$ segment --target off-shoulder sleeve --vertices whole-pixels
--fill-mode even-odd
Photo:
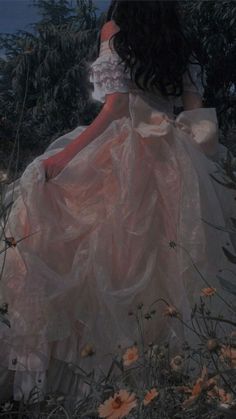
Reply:
[[[92,93],[92,96],[94,99],[104,103],[106,94],[117,92],[129,92],[129,84],[130,80],[128,72],[124,70],[124,64],[120,63],[121,59],[116,52],[111,50],[110,48],[106,48],[105,52],[99,55],[99,57],[90,65],[89,74],[89,81],[94,84],[94,89]]]

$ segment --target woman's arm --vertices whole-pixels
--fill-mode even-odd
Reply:
[[[196,92],[184,91],[182,95],[182,99],[184,110],[190,110],[204,107],[203,104],[202,98],[200,94]]]
[[[129,93],[114,92],[106,95],[104,104],[101,111],[91,124],[76,138],[66,147],[62,151],[51,157],[43,162],[46,173],[46,178],[50,178],[56,176],[68,163],[74,156],[102,133],[108,127],[111,122],[124,116],[129,116]],[[119,28],[114,21],[109,21],[104,24],[101,30],[101,36],[100,34],[101,41],[107,41],[115,33],[119,30]]]
[[[124,93],[117,92],[106,95],[105,103],[100,112],[91,124],[76,138],[60,152],[44,160],[43,163],[46,174],[46,179],[48,180],[60,173],[63,169],[75,155],[101,134],[109,125],[114,120],[129,115],[129,93]]]
[[[124,116],[128,116],[129,112],[129,95],[126,93],[115,92],[106,96],[106,101],[100,112],[94,120],[79,136],[69,144],[63,152],[67,153],[69,159],[73,158],[78,152],[86,146],[92,141],[100,135],[109,125],[113,120],[118,119]]]
[[[112,121],[121,117],[129,114],[129,96],[127,93],[115,92],[107,95],[106,94],[105,103],[100,113],[84,132],[67,147],[67,151],[71,158],[76,154],[83,148],[92,141],[104,131]],[[113,20],[105,23],[101,29],[100,38],[101,42],[109,40],[119,29]]]
[[[206,156],[215,158],[217,155],[219,147],[219,134],[218,121],[216,112],[215,108],[204,107],[204,103],[202,97],[200,93],[187,91],[183,93],[182,98],[185,111],[193,111],[187,115],[182,112],[177,116],[176,121],[184,124],[188,126],[192,132],[193,138],[197,146]]]

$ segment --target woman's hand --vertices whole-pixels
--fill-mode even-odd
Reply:
[[[62,152],[60,152],[56,154],[44,160],[43,159],[43,164],[45,172],[45,177],[47,182],[48,181],[52,178],[57,176],[64,168],[68,163],[71,159]]]

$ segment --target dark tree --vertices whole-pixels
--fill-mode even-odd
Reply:
[[[95,117],[99,109],[100,105],[91,100],[91,86],[88,80],[88,65],[94,58],[96,54],[96,42],[102,17],[97,18],[92,0],[78,0],[74,9],[69,6],[68,1],[49,1],[39,0],[34,3],[35,7],[39,7],[43,17],[39,22],[33,25],[34,33],[19,31],[13,35],[0,35],[0,46],[6,50],[6,57],[0,60],[0,136],[1,142],[0,155],[3,167],[7,167],[7,161],[4,157],[9,155],[14,143],[17,129],[20,120],[19,140],[20,144],[20,155],[18,165],[19,172],[37,155],[41,153],[51,141],[57,137],[81,124],[89,124]]]

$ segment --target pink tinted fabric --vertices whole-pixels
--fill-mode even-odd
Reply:
[[[163,299],[177,307],[184,319],[188,321],[193,303],[198,299],[201,288],[206,286],[193,266],[192,260],[208,280],[228,298],[232,298],[221,286],[216,276],[219,269],[231,268],[220,247],[228,243],[228,250],[235,251],[229,234],[213,228],[203,221],[223,227],[228,218],[234,214],[235,206],[232,193],[214,182],[210,176],[216,169],[216,163],[207,156],[201,144],[215,144],[210,152],[219,153],[217,118],[215,108],[204,108],[181,112],[175,120],[169,99],[129,89],[130,116],[113,120],[104,132],[75,156],[59,175],[45,183],[42,161],[62,149],[87,127],[81,126],[54,141],[46,151],[29,165],[15,186],[14,203],[6,228],[6,236],[12,236],[17,240],[27,235],[32,235],[8,250],[0,290],[1,302],[8,302],[11,328],[0,324],[1,353],[0,357],[2,398],[6,395],[6,382],[15,399],[27,398],[34,385],[38,386],[41,399],[48,390],[59,390],[78,397],[82,385],[76,372],[76,365],[89,372],[92,368],[107,371],[119,344],[123,349],[140,339],[136,321],[127,313],[142,302],[145,310],[157,299]],[[167,338],[177,349],[189,335],[178,321],[163,316],[164,303],[155,304],[156,313],[155,320],[144,322],[144,335],[146,342],[160,343]],[[90,343],[96,351],[92,357],[81,357],[81,350]],[[13,185],[9,185],[5,201],[10,200]],[[216,299],[216,310],[222,310],[221,301]],[[180,247],[172,248],[169,242],[176,242]],[[4,257],[2,253],[0,259],[2,265]]]

